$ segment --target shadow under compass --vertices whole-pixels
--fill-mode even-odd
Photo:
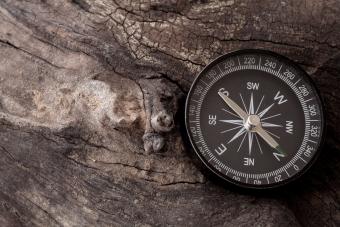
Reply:
[[[339,201],[340,195],[340,154],[338,149],[331,145],[329,144],[324,146],[323,151],[315,164],[306,175],[285,191],[282,197],[288,202],[289,206],[299,218],[303,225],[310,226],[312,222],[312,226],[340,226],[340,205]]]
[[[184,110],[178,119],[181,134],[188,155],[197,167],[207,178],[208,182],[215,186],[232,193],[253,196],[257,199],[267,199],[279,201],[288,206],[296,215],[303,226],[340,226],[340,177],[338,173],[340,173],[340,156],[339,149],[328,140],[327,141],[315,162],[305,174],[294,181],[288,184],[278,188],[259,190],[247,189],[239,187],[224,180],[210,171],[197,156],[191,146],[190,141],[186,132],[184,116]]]

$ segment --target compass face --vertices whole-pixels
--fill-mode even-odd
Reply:
[[[186,108],[186,126],[189,137],[195,151],[201,160],[211,171],[225,180],[240,186],[251,188],[267,188],[276,187],[288,183],[302,174],[311,166],[319,152],[324,130],[324,122],[322,104],[317,91],[309,76],[298,66],[293,62],[282,56],[269,51],[259,50],[241,50],[224,55],[210,63],[199,75],[194,82],[187,97]]]

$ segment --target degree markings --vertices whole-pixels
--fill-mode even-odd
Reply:
[[[220,78],[223,76],[221,75],[219,75],[219,78],[214,80],[215,82]],[[285,168],[284,169],[288,168],[288,166],[284,166]],[[208,87],[211,87],[213,83],[210,83],[212,84]],[[239,171],[237,174],[238,175],[240,175]],[[230,71],[235,71],[233,70],[227,70]],[[203,96],[202,98],[203,101]],[[274,171],[277,172],[279,171]],[[266,175],[268,174],[263,174]],[[225,73],[227,73],[226,71]],[[206,95],[202,95],[204,96]],[[241,175],[243,175],[242,173]],[[300,97],[301,97],[301,96],[300,95]],[[275,172],[275,174],[276,174],[276,173]],[[253,175],[253,174],[252,173],[252,175]]]
[[[308,141],[313,143],[317,144],[317,142],[312,140],[308,139]]]
[[[260,57],[258,66],[261,66],[261,57]]]
[[[302,81],[301,80],[301,78],[299,78],[294,84],[294,86],[296,86],[298,82]]]
[[[223,73],[222,69],[220,68],[220,64],[217,64],[217,66],[220,72]]]
[[[282,63],[278,71],[274,71],[269,69],[263,69],[266,67],[255,67],[259,69],[260,70],[269,72],[274,75],[278,76],[280,79],[284,81],[292,88],[299,99],[304,111],[306,120],[311,121],[321,121],[319,120],[310,120],[309,117],[309,113],[306,107],[306,102],[313,100],[313,98],[306,100],[302,96],[299,90],[295,87],[297,83],[301,80],[301,78],[292,85],[292,82],[283,77],[283,75],[279,74],[280,71],[283,65]],[[202,102],[207,92],[214,83],[221,78],[227,74],[228,74],[233,71],[236,71],[242,69],[249,69],[254,68],[253,65],[241,65],[240,62],[239,57],[236,58],[238,58],[239,66],[231,67],[227,70],[226,71],[222,71],[218,65],[219,70],[220,69],[221,73],[218,75],[208,84],[204,82],[207,85],[204,90],[206,91],[201,94],[201,98],[198,100],[193,100],[198,103],[198,110],[200,110]],[[297,155],[301,155],[302,151],[304,148],[306,144],[306,135],[310,127],[306,124],[305,136],[302,144],[297,154],[294,158],[294,159],[298,158],[302,158],[301,157]],[[288,163],[283,167],[274,172],[276,172],[282,169],[286,170],[286,169],[290,167],[292,165],[287,165],[291,163]],[[241,176],[246,174],[242,173],[236,171],[238,173],[234,175],[236,175]],[[268,175],[268,173],[264,174],[259,174],[263,177]],[[314,143],[318,143],[316,142],[308,139],[307,141]],[[206,144],[204,144],[208,152],[209,153],[211,152],[210,151],[206,146]],[[254,178],[258,178],[258,175],[254,177],[254,174],[250,174]],[[279,114],[268,117],[267,119],[271,117],[279,116]],[[228,166],[227,169],[228,168],[227,173],[231,172],[230,171]],[[202,135],[200,130],[198,130],[200,135]],[[210,154],[210,156],[211,155],[216,158],[214,155]],[[267,176],[268,184],[269,182],[268,178]],[[197,115],[197,116],[199,120],[199,116]],[[205,143],[205,141],[201,142]],[[233,172],[235,173],[235,171],[232,171]],[[199,127],[200,129],[200,124]],[[291,162],[293,161],[292,159]]]
[[[304,163],[308,163],[300,156],[299,157]]]
[[[286,168],[285,171],[288,177],[290,177],[290,175],[287,170]]]
[[[306,106],[306,103],[301,93],[296,86],[292,86],[292,82],[290,81],[282,75],[272,70],[264,68],[264,71],[266,71],[278,76],[278,77],[284,81],[293,89],[295,93],[298,97],[300,101],[304,111],[306,120],[310,119],[309,118],[309,113]],[[295,163],[299,156],[300,157],[301,156],[303,149],[305,149],[307,138],[308,140],[309,134],[309,123],[308,125],[306,121],[305,133],[302,145],[301,144],[300,148],[294,158],[285,166],[280,169],[282,169],[291,167],[293,163]]]
[[[201,80],[200,81],[206,85],[207,87],[208,85],[205,81]]]

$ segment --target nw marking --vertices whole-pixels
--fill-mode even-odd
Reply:
[[[286,121],[286,132],[292,134],[293,134],[293,121]]]

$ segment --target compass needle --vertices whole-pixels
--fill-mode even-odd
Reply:
[[[222,109],[222,110],[232,115],[232,116],[239,117],[239,116],[234,113],[231,112],[223,108]]]
[[[189,138],[200,163],[206,166],[209,171],[230,183],[243,187],[260,189],[277,187],[290,182],[302,175],[314,162],[320,151],[320,146],[324,132],[324,114],[322,104],[315,87],[306,73],[294,62],[282,56],[272,52],[263,50],[241,50],[221,56],[207,65],[194,81],[187,96],[185,109],[186,127]]]
[[[230,108],[240,117],[244,120],[247,118],[247,113],[240,108],[235,102],[222,92],[220,90],[218,93],[219,95]]]
[[[271,132],[268,130],[264,129],[266,132],[275,137],[278,139],[280,139],[280,136],[277,135],[272,132]]]

